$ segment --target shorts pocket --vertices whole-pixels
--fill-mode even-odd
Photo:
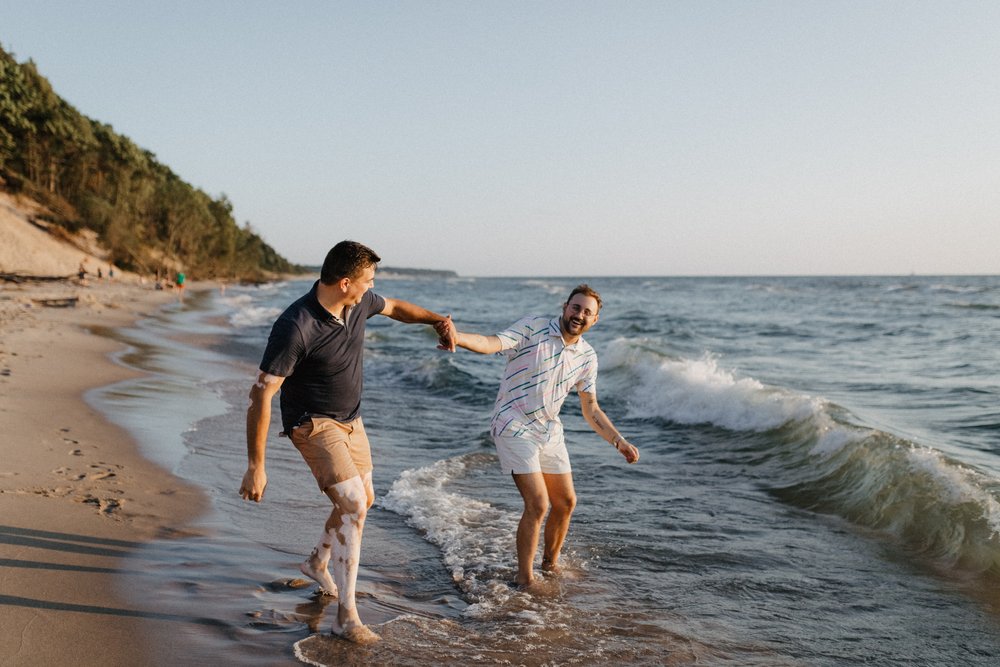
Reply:
[[[290,439],[295,443],[308,440],[313,433],[315,426],[315,422],[314,418],[306,418],[292,429],[290,436]]]

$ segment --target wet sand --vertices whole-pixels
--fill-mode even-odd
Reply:
[[[124,558],[152,539],[184,535],[186,525],[208,505],[202,492],[142,457],[130,436],[101,416],[84,400],[85,391],[128,378],[133,372],[115,364],[108,356],[122,345],[97,332],[125,326],[176,298],[172,293],[136,283],[98,281],[86,286],[63,283],[0,284],[0,575],[0,664],[31,665],[74,663],[116,665],[162,662],[182,623],[189,620],[158,612],[154,599],[145,604],[125,595],[133,575],[123,564]],[[66,298],[76,305],[58,307]]]

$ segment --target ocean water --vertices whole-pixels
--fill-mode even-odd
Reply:
[[[601,359],[598,393],[602,407],[643,454],[633,467],[588,429],[572,395],[563,411],[579,501],[563,554],[567,570],[530,593],[514,590],[514,534],[521,506],[511,479],[501,474],[487,432],[502,365],[502,358],[437,351],[432,330],[376,317],[369,321],[363,413],[374,448],[376,501],[366,526],[359,583],[361,615],[385,640],[372,648],[356,648],[328,634],[335,609],[298,579],[297,565],[314,546],[330,507],[289,442],[272,434],[268,452],[269,487],[261,505],[244,502],[236,494],[246,463],[244,432],[246,398],[273,318],[312,284],[300,281],[198,294],[117,335],[129,345],[120,362],[148,371],[144,377],[97,391],[90,399],[135,434],[147,455],[208,492],[212,509],[187,533],[154,542],[136,556],[147,575],[128,592],[179,620],[177,651],[164,663],[438,665],[476,662],[517,665],[996,665],[1000,660],[1000,277],[828,277],[820,278],[589,278],[606,300],[600,322],[586,335]],[[494,333],[526,314],[555,314],[577,279],[481,278],[422,280],[376,278],[376,292],[452,314],[461,329]]]

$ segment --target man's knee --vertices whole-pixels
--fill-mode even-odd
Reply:
[[[524,498],[524,517],[541,522],[549,508],[549,499],[545,494],[539,495],[526,495]]]
[[[337,509],[346,514],[358,515],[364,517],[373,499],[372,495],[362,482],[360,477],[355,477],[333,485],[326,489],[326,493]]]
[[[566,514],[571,514],[575,509],[577,502],[576,494],[573,492],[570,493],[551,497],[552,509],[555,512]]]
[[[526,518],[540,521],[549,510],[549,496],[542,478],[540,474],[526,474],[522,475],[514,474],[514,480],[524,503],[524,517]]]

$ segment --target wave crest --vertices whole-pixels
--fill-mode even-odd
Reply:
[[[765,432],[780,428],[792,422],[802,422],[821,418],[827,403],[821,399],[793,393],[781,388],[769,387],[750,377],[738,378],[733,372],[720,368],[717,356],[707,353],[699,359],[677,359],[667,358],[633,341],[619,339],[612,342],[606,354],[606,369],[624,368],[634,381],[629,397],[629,416],[640,418],[657,418],[685,425],[708,424],[735,431]]]
[[[673,359],[655,349],[648,341],[620,339],[611,344],[604,368],[626,378],[630,416],[690,425],[710,424],[730,431],[759,433],[760,455],[754,457],[755,472],[779,499],[805,509],[836,515],[865,528],[876,530],[936,567],[966,573],[1000,575],[1000,481],[945,455],[936,449],[851,422],[851,415],[825,400],[762,383],[720,367],[717,356],[706,354],[698,359]]]

